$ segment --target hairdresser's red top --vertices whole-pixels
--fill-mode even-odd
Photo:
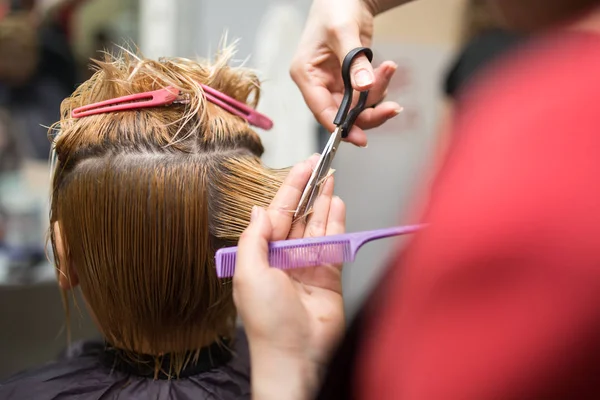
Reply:
[[[418,236],[395,269],[384,297],[377,307],[355,372],[361,399],[441,400],[502,399],[600,398],[600,35],[571,34],[546,40],[499,69],[487,83],[474,89],[461,100],[453,133],[457,141],[436,184],[426,219],[432,227]]]

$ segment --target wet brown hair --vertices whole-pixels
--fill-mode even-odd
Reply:
[[[254,107],[259,99],[259,81],[252,71],[227,65],[232,52],[230,48],[218,53],[214,62],[177,59],[148,60],[126,53],[97,62],[98,71],[61,104],[61,122],[55,127],[58,164],[52,183],[51,223],[58,221],[66,255],[56,263],[66,263],[76,271],[84,297],[102,333],[112,345],[134,353],[182,355],[233,334],[236,314],[232,299],[231,282],[216,279],[213,254],[217,248],[235,243],[248,223],[252,206],[269,204],[287,172],[268,169],[259,161],[264,149],[258,136],[245,121],[206,101],[199,83],[205,84]],[[190,104],[103,114],[72,120],[71,111],[76,107],[129,94],[155,90],[171,85],[190,95]],[[56,237],[51,229],[51,240],[56,255]],[[188,360],[180,358],[180,367]]]

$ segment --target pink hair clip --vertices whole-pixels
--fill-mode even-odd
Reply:
[[[178,104],[183,104],[189,101],[178,89],[171,87],[167,87],[158,90],[125,96],[95,103],[80,107],[74,109],[71,114],[72,118],[79,118],[87,116],[105,113]],[[273,122],[266,116],[258,112],[246,104],[235,99],[221,92],[203,84],[200,84],[207,100],[227,111],[246,120],[248,123],[261,129],[268,130],[272,128]]]

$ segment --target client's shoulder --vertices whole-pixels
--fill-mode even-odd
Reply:
[[[248,345],[245,333],[239,328],[233,338],[217,348],[212,346],[205,358],[211,361],[211,366],[202,368],[194,373],[179,379],[155,379],[137,374],[132,370],[125,370],[114,363],[108,363],[107,351],[104,342],[79,342],[69,347],[57,360],[36,368],[22,372],[0,383],[0,400],[17,400],[26,399],[47,400],[59,398],[64,399],[90,400],[99,398],[112,399],[165,399],[194,398],[201,399],[216,398],[224,400],[245,399],[250,398],[250,363]],[[224,353],[231,355],[223,358]]]
[[[0,400],[13,399],[17,400],[24,399],[36,399],[40,400],[58,398],[64,393],[74,387],[78,390],[81,377],[89,376],[90,371],[98,371],[95,373],[106,373],[110,371],[102,371],[102,366],[97,355],[102,351],[104,344],[98,341],[87,341],[76,343],[63,352],[57,360],[45,364],[41,366],[25,370],[10,377],[0,383]]]

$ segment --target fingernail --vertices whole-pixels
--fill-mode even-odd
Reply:
[[[401,107],[399,108],[398,108],[392,111],[392,113],[391,113],[389,118],[393,118],[400,114],[403,110],[403,108]]]
[[[360,146],[360,147],[365,149],[368,148],[368,144],[363,145],[365,146]]]
[[[373,77],[369,70],[364,69],[360,69],[355,75],[355,81],[358,86],[364,87],[372,84],[373,82]]]
[[[253,206],[251,214],[251,217],[250,222],[256,222],[258,219],[260,215],[260,208],[257,206]]]
[[[390,66],[386,71],[385,74],[387,79],[391,79],[394,74],[396,71],[398,66],[395,64],[391,65]]]

